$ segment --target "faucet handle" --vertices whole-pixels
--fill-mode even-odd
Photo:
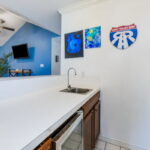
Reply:
[[[69,86],[66,88],[71,89],[71,85],[67,85]]]

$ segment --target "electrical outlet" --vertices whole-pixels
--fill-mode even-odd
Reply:
[[[44,64],[40,64],[40,67],[43,68],[44,68],[45,65]]]

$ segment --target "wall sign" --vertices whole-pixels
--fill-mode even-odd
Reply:
[[[101,26],[97,26],[99,27],[90,28],[85,30],[85,47],[86,49],[91,48],[96,48],[101,47]]]
[[[79,32],[74,32],[65,34],[65,58],[70,58],[83,57],[83,31],[77,31]]]
[[[110,35],[110,40],[111,42],[116,48],[124,50],[125,49],[132,45],[135,41],[136,41],[138,32],[137,33],[137,28],[135,24],[130,25],[117,27],[113,27],[111,30]]]

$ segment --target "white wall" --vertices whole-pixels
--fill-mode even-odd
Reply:
[[[88,76],[98,77],[102,88],[101,92],[102,108],[102,136],[109,138],[114,139],[133,145],[146,149],[150,149],[150,102],[149,94],[150,86],[150,66],[149,68],[150,60],[150,16],[149,18],[150,10],[149,8],[150,4],[150,0],[105,0],[98,4],[90,7],[65,14],[62,17],[62,64],[62,74],[65,74],[67,69],[71,66],[76,68],[79,73]],[[102,27],[102,47],[97,49],[85,50],[84,58],[68,59],[64,59],[64,33],[85,29],[90,27],[99,26],[100,24]],[[128,25],[134,23],[137,25],[139,33],[138,38],[135,44],[126,50],[121,51],[112,46],[109,40],[109,34],[112,27],[116,27],[122,25]]]

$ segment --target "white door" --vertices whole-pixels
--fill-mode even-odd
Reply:
[[[59,37],[55,38],[53,38],[52,41],[52,71],[51,69],[52,75],[60,75],[60,63],[61,59],[60,61],[61,55],[61,38]]]

